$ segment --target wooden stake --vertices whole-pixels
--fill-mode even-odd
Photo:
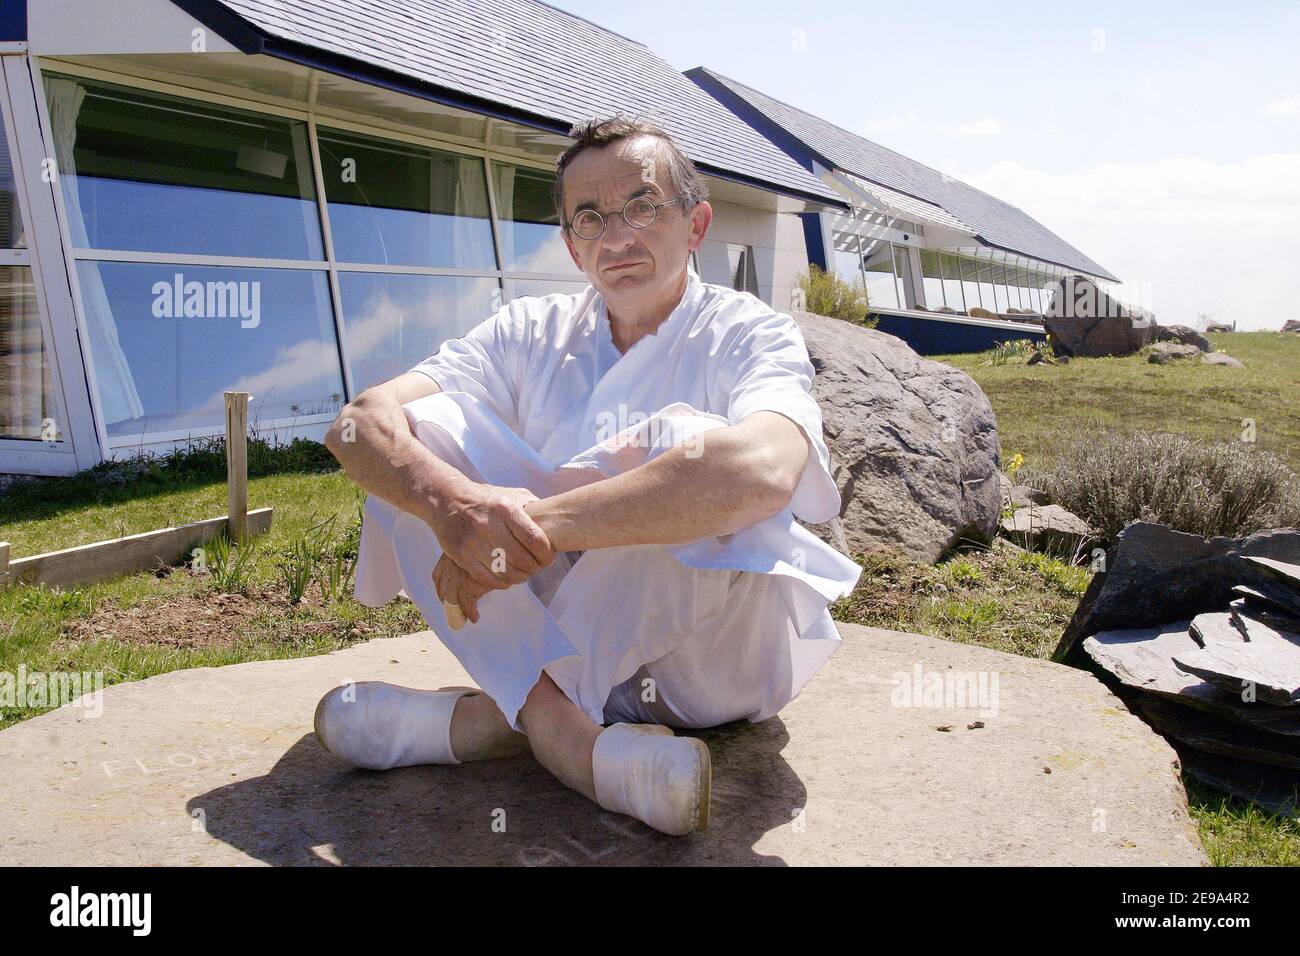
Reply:
[[[247,418],[249,393],[225,391],[227,472],[228,484],[228,526],[232,540],[241,545],[246,544],[248,537],[247,502]]]

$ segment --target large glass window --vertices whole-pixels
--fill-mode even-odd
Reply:
[[[940,253],[940,263],[943,274],[943,284],[945,300],[947,306],[957,311],[965,311],[965,306],[960,278],[959,264],[957,256],[946,253]]]
[[[869,306],[883,308],[898,308],[900,304],[892,245],[887,241],[877,240],[875,247],[867,256],[865,262],[865,279]]]
[[[924,249],[920,251],[923,281],[924,297],[924,305],[932,311],[944,306],[943,280],[938,251]]]
[[[48,75],[46,89],[60,179],[74,246],[100,249],[317,260],[324,258],[305,123],[81,79]]]
[[[581,276],[581,272],[573,262],[561,233],[559,217],[551,194],[554,172],[493,161],[493,171],[503,268],[510,271],[528,273],[554,273],[565,275]]]
[[[500,308],[502,301],[498,279],[487,277],[404,275],[381,273],[342,272],[339,279],[347,347],[354,390],[358,391],[403,373],[437,350],[443,341],[463,335]]]
[[[863,279],[859,240],[856,235],[839,233],[834,236],[831,266],[833,272],[842,280],[862,286]]]
[[[510,296],[582,291],[588,284],[567,252],[551,197],[553,171],[332,127],[317,128],[315,158],[308,124],[289,118],[51,73],[45,86],[64,201],[77,261],[81,330],[110,444],[123,445],[220,430],[224,421],[224,390],[252,393],[252,417],[264,426],[332,417],[350,394],[400,374],[488,317]],[[0,343],[9,369],[26,368],[40,357],[39,330],[22,279],[0,275]],[[7,168],[0,164],[0,243],[22,234]],[[18,415],[29,433],[35,412],[0,407],[0,423]],[[194,255],[230,257],[230,265],[192,265]],[[320,214],[327,208],[331,255],[326,252]],[[49,384],[23,386],[36,397]],[[318,162],[324,196],[316,194]],[[337,278],[338,301],[329,291]]]
[[[482,158],[320,128],[318,137],[335,259],[340,262],[491,270],[496,268],[484,165]]]
[[[106,427],[110,437],[218,429],[224,421],[224,390],[250,392],[250,419],[264,421],[337,413],[344,398],[326,272],[307,270],[81,261],[79,275],[94,368]]]

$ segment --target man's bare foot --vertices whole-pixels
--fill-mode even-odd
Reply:
[[[490,696],[480,690],[463,695],[456,703],[451,726],[452,751],[461,762],[469,762],[509,757],[525,751],[529,746],[528,736],[510,727],[504,716]]]

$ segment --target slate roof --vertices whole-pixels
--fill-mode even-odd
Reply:
[[[244,51],[264,53],[391,85],[394,78],[407,81],[414,93],[564,134],[574,122],[621,111],[645,114],[664,128],[703,172],[845,209],[840,196],[645,46],[535,0],[171,0]]]
[[[939,206],[966,226],[987,244],[1116,281],[1116,277],[1020,209],[873,142],[704,67],[697,67],[684,74],[760,128],[791,152],[790,137],[809,150],[824,164]]]
[[[950,214],[943,207],[867,180],[850,172],[841,170],[840,174],[857,188],[875,197],[889,207],[902,213],[904,218],[923,223],[932,223],[960,231],[974,233],[974,229]]]

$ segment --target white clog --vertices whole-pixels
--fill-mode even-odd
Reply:
[[[633,816],[655,829],[671,835],[682,835],[707,829],[711,794],[711,764],[709,750],[702,740],[692,737],[676,737],[671,729],[660,725],[616,723],[602,730],[593,747],[593,772],[598,804],[604,809]]]
[[[314,720],[315,735],[325,749],[357,767],[378,770],[425,764],[460,764],[451,747],[451,723],[456,701],[475,689],[420,690],[378,681],[367,681],[337,686],[323,697],[316,708]]]

